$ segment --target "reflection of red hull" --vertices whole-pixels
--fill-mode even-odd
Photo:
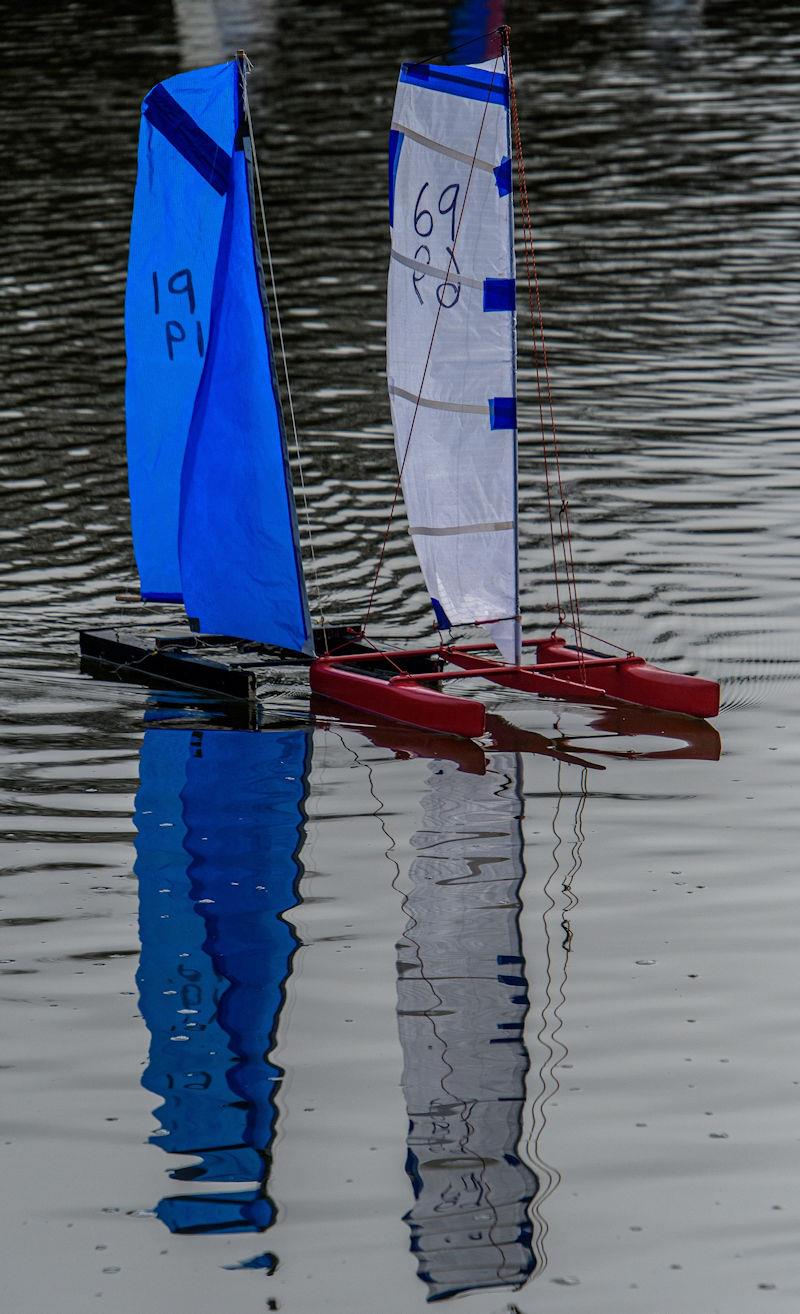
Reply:
[[[439,686],[446,681],[476,676],[516,690],[574,701],[600,702],[610,699],[653,709],[704,717],[715,716],[719,709],[719,686],[711,681],[662,670],[633,655],[610,658],[569,647],[561,638],[551,637],[527,642],[536,649],[537,661],[530,665],[515,666],[485,657],[486,645],[467,644],[448,647],[317,658],[311,665],[311,689],[346,705],[404,723],[472,738],[485,733],[485,709],[481,703],[442,692]]]

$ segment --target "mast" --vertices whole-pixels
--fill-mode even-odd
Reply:
[[[522,638],[519,569],[519,471],[518,448],[518,426],[516,423],[513,432],[513,512],[514,534],[514,588],[515,610],[514,635],[514,664],[520,665],[522,661]],[[516,280],[513,166],[509,175],[510,194],[508,212],[509,238],[512,277]],[[505,73],[511,86],[510,42],[510,26],[502,25],[499,30]],[[512,319],[512,394],[516,399],[518,390],[517,367],[517,320],[515,312]],[[508,159],[513,161],[513,156],[510,103],[506,120]]]

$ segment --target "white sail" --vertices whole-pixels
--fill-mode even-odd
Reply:
[[[461,66],[404,65],[399,78],[390,143],[390,202],[391,248],[387,324],[387,372],[397,452],[410,528],[439,628],[485,621],[506,660],[518,660],[518,626],[515,367],[516,337],[512,191],[508,77],[502,55],[487,63]]]

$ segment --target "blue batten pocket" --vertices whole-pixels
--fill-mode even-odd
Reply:
[[[516,307],[516,284],[515,279],[485,278],[483,285],[483,311],[488,312],[501,312],[514,311]]]
[[[516,412],[516,399],[512,397],[497,397],[489,399],[490,425],[490,430],[515,430],[517,425]]]

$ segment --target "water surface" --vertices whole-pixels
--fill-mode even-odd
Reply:
[[[800,189],[797,5],[687,0],[509,5],[552,369],[586,625],[671,666],[723,680],[719,734],[682,738],[674,724],[492,693],[492,708],[568,750],[579,762],[504,747],[491,753],[339,720],[293,696],[280,729],[256,734],[136,688],[93,682],[77,670],[76,630],[145,616],[115,599],[133,583],[123,453],[121,314],[139,99],[161,77],[245,45],[256,67],[251,84],[322,598],[329,610],[361,614],[393,490],[392,444],[384,377],[385,147],[397,62],[446,49],[469,18],[465,6],[331,5],[154,2],[117,13],[88,0],[78,5],[2,6],[8,72],[0,87],[6,148],[0,206],[0,351],[2,910],[3,1306],[16,1314],[283,1309],[298,1314],[410,1314],[437,1298],[478,1314],[797,1310],[798,980],[796,862],[798,614],[797,247]],[[551,612],[532,373],[521,353],[523,589],[532,625]],[[427,635],[427,602],[401,515],[387,549],[375,632]]]

